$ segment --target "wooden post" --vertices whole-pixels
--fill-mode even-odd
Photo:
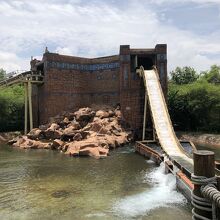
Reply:
[[[210,151],[200,150],[202,151],[195,151],[193,155],[194,159],[194,175],[197,176],[201,176],[205,177],[210,178],[215,176],[215,156],[214,152]],[[195,207],[195,213],[199,214],[200,216],[212,219],[212,212],[199,209]],[[193,194],[198,197],[203,198],[202,194],[201,193],[201,185],[195,183],[194,186]],[[201,218],[198,218],[194,216],[194,219],[198,220]]]
[[[29,116],[30,126],[30,130],[34,129],[33,128],[33,122],[32,107],[32,88],[31,83],[32,82],[28,81],[28,91],[29,105]]]
[[[219,192],[220,190],[220,176],[217,176],[217,188]],[[220,208],[217,207],[217,212],[216,210],[217,218],[218,219],[220,219]]]
[[[145,91],[145,95],[144,108],[144,114],[143,125],[143,129],[142,140],[144,141],[145,140],[145,136],[146,124],[146,120],[147,106],[147,94]]]
[[[28,120],[28,87],[27,83],[24,83],[25,89],[25,118],[24,127],[25,125],[24,130],[24,134],[27,134],[27,130]]]

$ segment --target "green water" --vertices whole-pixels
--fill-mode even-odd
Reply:
[[[214,152],[215,154],[215,159],[219,161],[220,161],[220,150],[218,149],[215,148],[217,147],[213,147],[209,145],[196,145],[196,148],[199,150],[209,150]]]
[[[135,154],[132,147],[126,147],[118,149],[112,152],[110,157],[102,160],[98,160],[91,158],[72,158],[57,152],[42,150],[21,150],[2,145],[0,148],[0,220],[17,219],[15,220],[38,219],[44,220],[51,219],[72,219],[76,220],[87,219],[158,219],[172,220],[176,219],[181,220],[191,219],[191,208],[182,195],[175,190],[175,179],[172,175],[163,175],[163,167],[157,167],[139,155]]]

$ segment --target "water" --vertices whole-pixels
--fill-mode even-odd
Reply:
[[[209,150],[214,152],[215,154],[215,159],[219,161],[220,161],[220,149],[217,149],[217,148],[210,145],[195,145],[198,150]]]
[[[86,219],[90,220],[97,219],[107,220],[120,219],[163,219],[175,220],[178,215],[178,220],[184,220],[191,219],[191,208],[182,195],[175,190],[175,178],[171,175],[163,175],[164,167],[155,167],[155,164],[134,153],[132,147],[126,147],[118,149],[112,152],[109,158],[102,160],[98,160],[91,158],[71,158],[55,151],[37,150],[27,150],[27,151],[16,149],[6,146],[0,146],[0,219],[9,220],[41,219],[45,220],[54,219],[72,219],[77,220]]]

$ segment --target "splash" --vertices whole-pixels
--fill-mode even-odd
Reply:
[[[136,195],[126,197],[117,202],[113,208],[115,213],[120,216],[124,216],[128,218],[143,215],[154,209],[161,207],[169,207],[175,204],[182,204],[186,203],[186,201],[182,194],[181,194],[176,191],[176,184],[175,177],[171,174],[166,175],[164,172],[165,168],[163,163],[161,166],[153,169],[150,173],[146,174],[145,181],[152,184],[152,188],[148,189],[148,190]]]

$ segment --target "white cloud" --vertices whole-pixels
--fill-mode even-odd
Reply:
[[[22,59],[18,57],[15,53],[5,52],[0,51],[0,66],[4,69],[8,71],[24,70],[28,70],[29,68],[29,60],[25,59]]]
[[[220,4],[220,0],[180,0],[182,1],[178,0],[150,0],[151,3],[157,4],[161,4],[174,3],[191,3],[206,4],[212,4],[212,3],[216,4]]]
[[[93,1],[67,0],[63,1],[59,0],[45,1],[41,0],[37,1],[30,1],[26,0],[22,1],[9,0],[7,1],[0,1],[0,66],[9,71],[16,69],[25,69],[29,67],[29,60],[31,55],[40,56],[47,44],[49,51],[58,52],[62,54],[83,56],[90,57],[105,55],[117,54],[119,49],[119,44],[129,44],[133,47],[139,47],[143,48],[154,47],[156,43],[168,43],[168,59],[169,69],[172,69],[178,65],[190,65],[196,67],[198,70],[207,69],[211,64],[220,62],[217,58],[213,60],[207,56],[207,53],[220,53],[219,39],[220,35],[218,31],[209,35],[201,37],[189,31],[184,31],[170,24],[165,24],[160,21],[156,12],[143,1],[136,1],[132,0],[128,1],[126,7],[121,8],[104,1],[97,2]],[[204,0],[193,0],[202,3],[209,2]],[[162,0],[157,0],[158,3],[164,1]],[[167,0],[170,2],[176,0]]]
[[[72,52],[69,48],[65,47],[59,47],[57,48],[56,48],[55,52],[60,54],[67,55],[72,55]]]

